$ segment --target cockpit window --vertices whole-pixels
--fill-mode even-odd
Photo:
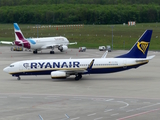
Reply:
[[[10,67],[14,67],[14,65],[10,65]]]

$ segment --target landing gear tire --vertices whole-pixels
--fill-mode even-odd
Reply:
[[[37,50],[36,50],[32,52],[35,54],[37,54]]]
[[[21,78],[19,77],[17,77],[17,80],[21,80]]]
[[[79,74],[77,76],[76,74],[75,80],[78,80],[82,78],[82,76],[83,75]]]
[[[54,54],[54,51],[50,51],[50,54]]]

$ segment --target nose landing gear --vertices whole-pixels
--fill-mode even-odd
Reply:
[[[17,77],[17,80],[21,80],[20,76],[18,75],[12,75],[13,77]]]
[[[54,54],[54,51],[50,51],[50,54]]]
[[[17,80],[21,80],[20,75],[19,77],[18,75]]]
[[[35,50],[34,49],[33,54],[37,54],[37,50]]]

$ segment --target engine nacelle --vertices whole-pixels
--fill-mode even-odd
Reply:
[[[54,79],[65,79],[67,76],[66,72],[60,71],[55,71],[51,72],[51,78]]]
[[[59,46],[58,49],[59,50],[62,52],[68,50],[68,46],[62,45],[64,46]]]

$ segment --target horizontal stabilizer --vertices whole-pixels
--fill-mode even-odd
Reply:
[[[151,55],[153,56],[149,56],[145,59],[149,60],[153,59],[155,56],[156,55]]]
[[[153,56],[150,56],[145,59],[139,59],[135,61],[137,62],[147,62],[155,57],[155,55],[151,55]]]
[[[13,45],[15,44],[13,42],[1,41],[0,40],[0,44],[4,44]]]

